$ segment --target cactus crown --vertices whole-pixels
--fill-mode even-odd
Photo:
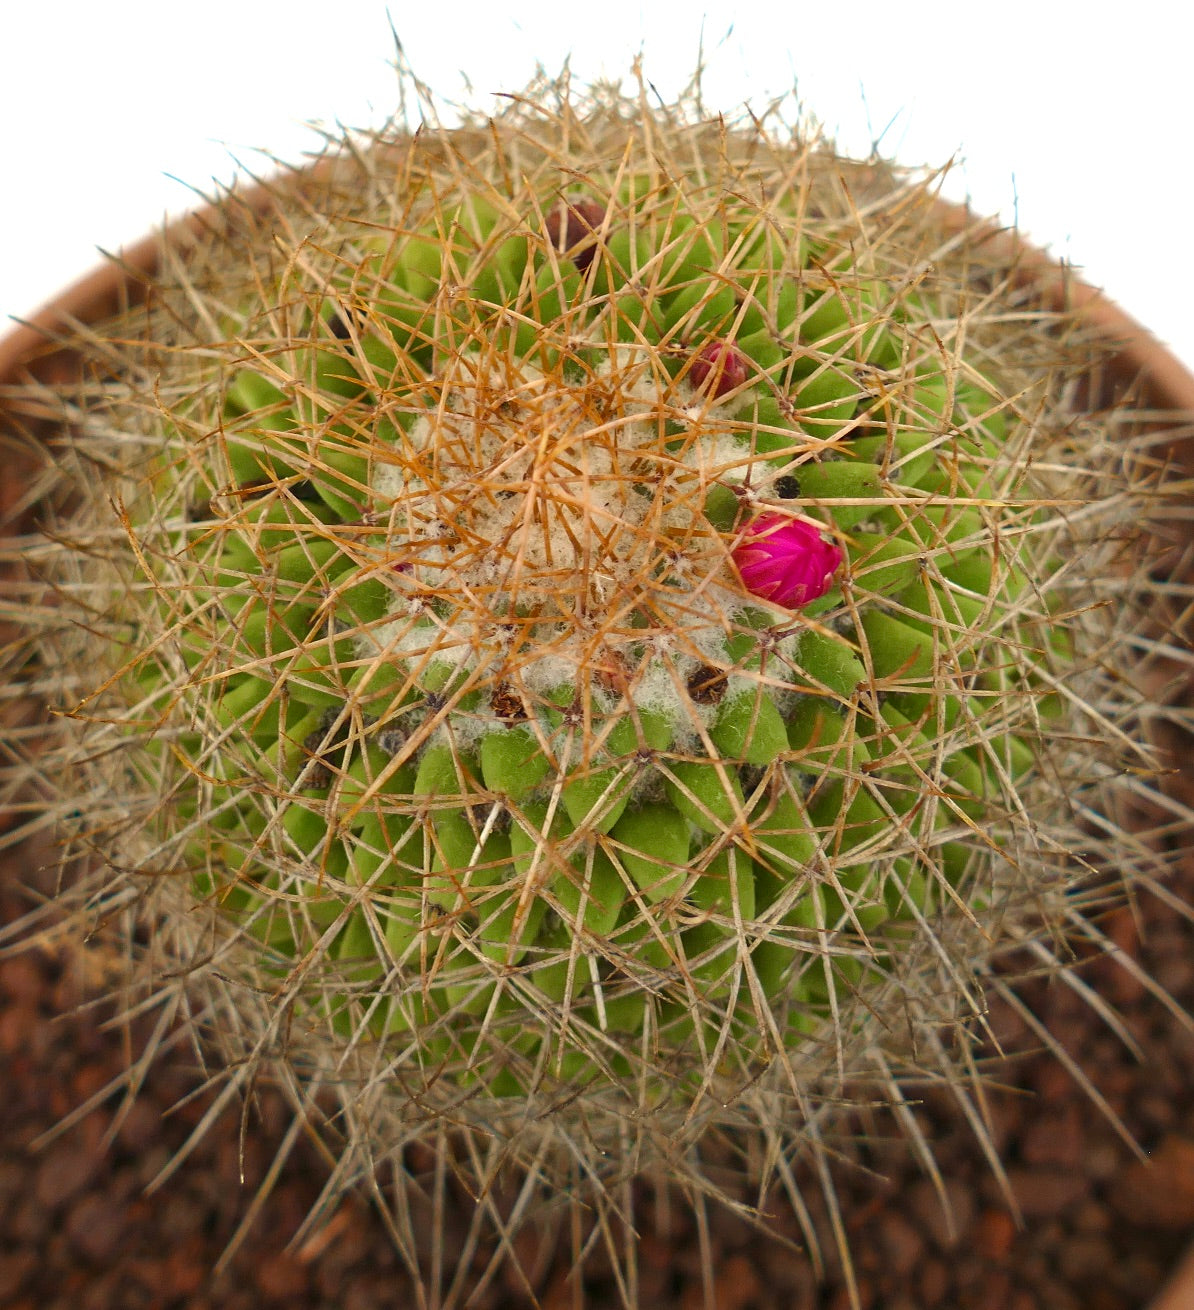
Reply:
[[[1107,671],[1125,623],[1100,603],[1117,584],[1120,537],[1143,503],[1107,426],[1066,408],[1068,377],[1088,359],[1071,323],[1040,311],[1011,269],[943,224],[931,180],[844,162],[814,140],[597,92],[582,104],[556,86],[515,103],[490,124],[386,136],[280,189],[265,221],[230,196],[215,237],[178,257],[141,320],[120,330],[119,370],[81,395],[87,417],[57,463],[69,494],[42,561],[61,602],[39,624],[40,680],[71,710],[50,753],[68,795],[90,797],[72,827],[105,860],[80,897],[126,907],[151,996],[193,998],[236,1083],[265,1063],[307,1097],[334,1082],[361,1162],[429,1133],[474,1132],[550,1176],[553,1151],[597,1177],[601,1159],[682,1162],[711,1123],[797,1141],[849,1079],[954,1069],[949,1031],[979,1014],[975,978],[1037,921],[1063,922],[1094,859],[1075,816],[1098,803],[1109,738],[1130,742],[1134,702]]]

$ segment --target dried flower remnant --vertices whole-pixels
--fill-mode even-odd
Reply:
[[[596,235],[605,219],[605,208],[593,199],[574,198],[562,202],[548,214],[546,221],[547,236],[553,248],[569,256],[576,267],[581,273],[586,272],[597,253]]]
[[[777,514],[762,514],[750,524],[749,534],[732,553],[744,585],[755,595],[791,609],[808,604],[826,594],[832,585],[833,577],[843,558],[840,548],[824,539],[818,528],[808,521],[788,518]]]

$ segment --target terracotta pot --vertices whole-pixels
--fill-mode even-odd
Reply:
[[[46,421],[5,388],[35,379],[50,385],[68,382],[79,371],[80,357],[67,343],[76,326],[99,323],[125,308],[145,301],[167,251],[184,249],[213,227],[267,222],[277,192],[265,185],[238,192],[230,211],[206,209],[192,213],[126,249],[65,290],[60,296],[0,340],[0,441],[10,423],[37,434]],[[1142,327],[1097,290],[1011,232],[990,225],[974,235],[973,218],[966,210],[942,205],[943,219],[956,232],[966,228],[1007,266],[1018,268],[1022,285],[1036,284],[1048,309],[1075,311],[1095,332],[1114,345],[1093,399],[1105,404],[1130,395],[1143,424],[1173,423],[1173,411],[1184,411],[1194,419],[1194,374]],[[7,455],[0,473],[0,521],[24,520],[23,509],[11,517],[12,509],[20,504],[28,471]],[[1194,1252],[1176,1270],[1172,1284],[1153,1305],[1153,1310],[1194,1310]],[[1174,442],[1174,454],[1194,473],[1194,441]],[[287,192],[303,185],[303,174],[285,180]]]

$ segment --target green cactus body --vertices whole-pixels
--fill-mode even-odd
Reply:
[[[893,268],[834,255],[830,290],[808,263],[793,191],[763,211],[683,175],[629,197],[585,191],[605,215],[584,262],[552,247],[537,216],[560,204],[547,177],[517,203],[461,192],[352,265],[306,285],[309,341],[255,369],[232,359],[219,407],[227,464],[208,475],[234,498],[232,512],[191,532],[179,628],[216,600],[229,620],[195,708],[212,731],[240,737],[237,811],[277,806],[267,830],[342,916],[338,958],[365,964],[380,988],[417,990],[467,1031],[511,971],[528,985],[505,993],[559,1006],[564,965],[539,962],[568,944],[569,1006],[600,1028],[597,992],[619,994],[623,1028],[645,1012],[635,986],[658,1003],[673,1065],[692,1042],[691,991],[701,987],[701,1026],[715,1034],[731,976],[743,1001],[743,950],[778,947],[755,880],[825,886],[824,914],[837,942],[833,970],[809,968],[820,947],[791,940],[771,967],[772,989],[815,976],[790,1042],[799,1046],[833,976],[855,982],[852,950],[883,963],[882,928],[940,879],[941,809],[977,823],[1000,799],[979,740],[898,714],[896,702],[928,718],[943,681],[958,697],[981,672],[986,635],[1010,619],[1018,575],[982,572],[1008,511],[958,504],[988,479],[1002,448],[960,438],[963,402],[954,378],[968,366],[924,334],[925,301],[904,305]],[[751,514],[769,508],[813,518],[846,554],[838,585],[810,614],[759,603],[735,573],[731,549]],[[743,378],[724,396],[693,386],[684,363],[713,340],[733,345]],[[286,777],[275,765],[284,699],[320,715]],[[966,411],[1006,420],[1001,391],[969,383]],[[581,913],[577,877],[600,869],[601,913]],[[1031,760],[1031,722],[1004,731],[1005,750]],[[271,943],[301,958],[316,942],[272,930]],[[528,1031],[550,1042],[555,1025],[528,1011]],[[601,1064],[572,1061],[573,1078],[601,1080]],[[908,847],[928,863],[912,891]],[[936,806],[914,804],[922,788],[936,789]],[[216,576],[211,591],[194,583],[200,568]],[[754,1058],[738,1039],[741,1078]],[[433,958],[430,988],[416,947]]]
[[[698,993],[704,1041],[749,1002],[779,1005],[794,975],[815,977],[790,1043],[799,1046],[833,976],[857,984],[862,955],[883,969],[883,931],[943,881],[941,812],[978,824],[999,802],[1000,772],[982,766],[988,735],[976,713],[977,742],[932,715],[943,685],[956,705],[1020,596],[1016,572],[992,572],[993,544],[1018,507],[970,508],[1006,447],[1007,401],[961,359],[926,334],[927,301],[902,302],[894,268],[834,254],[832,275],[810,267],[794,191],[759,209],[683,175],[627,196],[591,190],[578,199],[603,215],[583,258],[553,246],[538,217],[561,204],[546,177],[516,204],[490,195],[445,197],[376,252],[307,285],[309,343],[270,358],[269,372],[234,363],[219,409],[228,461],[221,485],[244,489],[233,513],[190,536],[232,621],[212,726],[272,751],[284,695],[322,716],[286,784],[316,783],[277,801],[288,853],[346,907],[338,956],[368,965],[380,988],[417,989],[467,1030],[496,994],[570,1008],[600,1028],[609,991],[624,1027],[646,1012],[636,987],[658,1004],[667,1061],[674,1065],[695,1038],[687,1017]],[[814,519],[847,556],[836,587],[808,612],[760,604],[736,574],[731,551],[749,518],[768,508]],[[811,967],[821,947],[779,937],[757,907],[793,881],[824,890],[821,908],[836,943],[833,969]],[[734,352],[719,393],[692,382],[686,362],[715,340]],[[1022,716],[999,736],[1004,752],[1030,762],[1034,727]],[[760,946],[772,956],[767,992],[743,986],[743,965]],[[578,877],[599,870],[600,906],[581,913]],[[526,1030],[548,1043],[561,1022],[530,1011]],[[572,1059],[573,1078],[602,1080],[601,1065]],[[761,1057],[738,1036],[739,1078]],[[180,620],[209,601],[191,582]],[[982,441],[965,440],[963,422],[982,414]],[[417,946],[434,959],[432,987],[421,974]],[[253,812],[262,796],[249,787],[237,807]],[[1016,672],[1022,689],[1034,682],[1031,657]],[[296,958],[315,945],[293,936]],[[319,511],[305,522],[291,502]]]
[[[950,252],[928,193],[828,158],[744,129],[654,137],[608,107],[593,111],[594,144],[563,163],[513,112],[493,129],[377,147],[368,169],[314,188],[290,222],[294,258],[273,263],[274,239],[213,254],[219,276],[170,294],[209,305],[154,381],[154,403],[112,402],[119,422],[148,434],[126,452],[123,489],[137,567],[95,584],[120,643],[104,660],[104,711],[134,772],[152,781],[135,868],[170,869],[172,952],[279,997],[303,1061],[390,1071],[401,1127],[467,1123],[514,1134],[576,1124],[611,1150],[631,1109],[682,1135],[711,1119],[749,1125],[896,1031],[953,1022],[966,1007],[953,980],[983,966],[996,935],[1072,885],[1065,837],[1038,838],[1066,799],[1054,730],[1060,674],[1084,659],[1085,588],[1104,557],[1056,507],[1084,501],[1102,475],[1067,462],[1057,336],[972,309],[998,269]],[[759,524],[840,564],[788,604],[752,581],[771,547]],[[266,1007],[244,1040],[265,1051],[281,1021]]]

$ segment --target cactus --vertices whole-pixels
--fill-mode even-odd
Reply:
[[[1040,310],[1011,269],[942,227],[934,181],[841,160],[814,139],[594,94],[582,104],[543,86],[486,125],[387,135],[278,190],[265,222],[228,197],[214,235],[175,261],[147,307],[110,331],[93,379],[69,400],[45,545],[31,547],[42,589],[9,660],[9,680],[63,707],[40,765],[69,854],[89,853],[92,869],[62,894],[89,919],[120,922],[144,1003],[188,1014],[235,1090],[266,1069],[307,1106],[329,1087],[341,1096],[345,1179],[414,1141],[434,1141],[480,1182],[520,1164],[551,1187],[579,1175],[599,1200],[608,1181],[665,1160],[669,1177],[692,1181],[711,1130],[761,1134],[782,1155],[820,1140],[821,1102],[902,1074],[960,1079],[986,973],[1013,946],[1072,927],[1096,870],[1142,858],[1118,830],[1089,830],[1126,760],[1141,764],[1137,698],[1116,674],[1146,606],[1124,581],[1123,543],[1150,510],[1151,484],[1107,418],[1075,414],[1066,400],[1091,351],[1074,322]]]

